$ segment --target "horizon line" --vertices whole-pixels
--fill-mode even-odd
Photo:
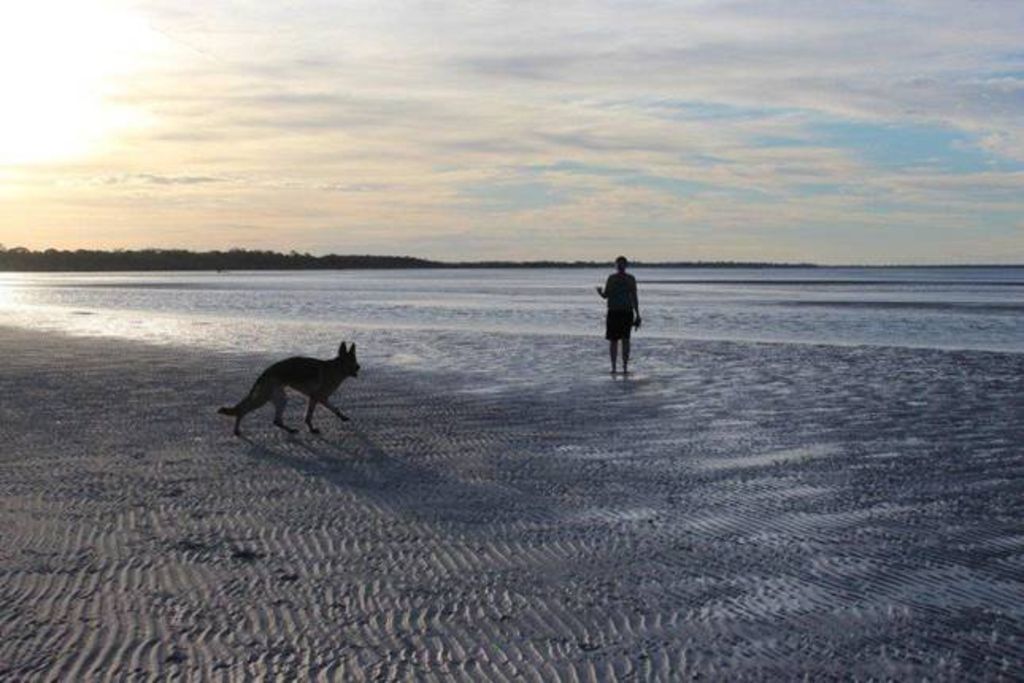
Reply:
[[[333,252],[322,254],[239,248],[203,250],[149,247],[132,249],[31,249],[23,247],[6,248],[0,245],[0,272],[18,272],[24,270],[3,261],[24,259],[35,261],[27,270],[59,271],[53,260],[81,260],[91,258],[110,260],[133,259],[147,256],[208,259],[255,257],[272,260],[276,263],[249,264],[254,268],[220,267],[212,263],[177,264],[167,270],[302,270],[417,268],[576,268],[613,266],[613,260],[575,259],[485,259],[450,261],[407,255],[375,254],[339,254]],[[651,261],[636,258],[628,263],[633,267],[682,268],[686,267],[771,268],[1022,268],[1024,263],[899,263],[868,264],[860,263],[825,264],[806,261],[771,261],[724,259],[671,260]],[[96,264],[91,268],[85,263],[64,263],[70,269],[96,272],[134,270],[115,263]],[[135,263],[143,270],[156,270],[153,263]]]

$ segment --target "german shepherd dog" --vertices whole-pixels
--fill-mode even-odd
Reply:
[[[247,396],[234,406],[219,408],[218,413],[235,417],[234,434],[240,436],[240,424],[245,415],[273,400],[275,411],[273,424],[290,433],[299,431],[284,424],[283,415],[287,403],[286,388],[293,389],[308,397],[308,404],[304,421],[313,434],[320,433],[311,420],[317,404],[322,404],[344,422],[350,419],[328,400],[346,377],[356,377],[360,368],[356,358],[356,350],[354,342],[349,349],[343,340],[339,348],[338,356],[330,360],[321,360],[304,357],[293,357],[277,362],[266,369],[258,378]]]

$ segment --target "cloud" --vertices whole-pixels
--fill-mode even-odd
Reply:
[[[171,0],[143,0],[136,5],[167,42],[170,57],[111,89],[119,105],[145,111],[153,125],[124,138],[101,158],[18,173],[25,203],[48,201],[40,178],[108,177],[110,194],[69,185],[59,201],[82,204],[96,221],[117,220],[128,200],[111,190],[120,186],[152,189],[169,225],[189,220],[198,247],[232,211],[238,224],[258,226],[261,245],[276,229],[285,250],[294,242],[339,250],[354,239],[368,251],[432,244],[429,235],[472,235],[480,257],[496,257],[503,243],[517,258],[550,254],[558,238],[582,257],[598,257],[603,237],[630,231],[661,256],[698,239],[708,258],[768,251],[789,243],[789,258],[831,257],[842,242],[865,249],[855,232],[887,226],[888,237],[910,249],[937,234],[930,226],[974,226],[981,245],[986,225],[1019,208],[1024,144],[1024,4],[997,0],[974,1],[967,12],[960,0],[909,0],[897,4],[799,0],[669,1],[573,0],[563,3],[382,0],[268,2],[212,0],[186,13]],[[188,193],[189,214],[172,202],[174,192]],[[0,242],[21,242],[0,231]]]
[[[558,188],[549,183],[532,181],[505,183],[501,182],[475,183],[462,189],[460,196],[470,200],[474,208],[487,211],[511,212],[530,211],[546,208],[566,203],[569,199],[569,192],[564,188]]]
[[[515,55],[473,56],[459,60],[455,64],[456,68],[463,68],[471,70],[484,77],[494,77],[502,79],[555,80],[583,57],[576,55],[554,54],[527,54],[525,55]]]
[[[196,175],[164,175],[152,173],[141,173],[132,175],[112,176],[105,178],[103,182],[113,185],[120,184],[176,185],[198,185],[225,182],[225,179],[216,177]]]

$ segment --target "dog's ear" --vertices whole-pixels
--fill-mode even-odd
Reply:
[[[348,352],[346,348],[346,342],[342,341],[339,347],[339,356],[343,356],[347,354]]]
[[[355,355],[356,347],[356,346],[354,342],[350,345],[349,351],[350,355]]]

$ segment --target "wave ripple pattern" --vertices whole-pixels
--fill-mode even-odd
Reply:
[[[337,396],[353,422],[342,425],[320,418],[325,435],[290,437],[270,427],[266,413],[250,416],[246,441],[235,440],[213,408],[245,390],[266,358],[5,330],[0,336],[3,451],[0,455],[0,680],[116,680],[179,676],[191,680],[502,680],[859,679],[1008,680],[1019,676],[1024,655],[1024,566],[1023,354],[666,340],[649,351],[677,358],[675,373],[623,381],[569,380],[542,393],[513,385],[474,393],[438,374],[369,366]]]

